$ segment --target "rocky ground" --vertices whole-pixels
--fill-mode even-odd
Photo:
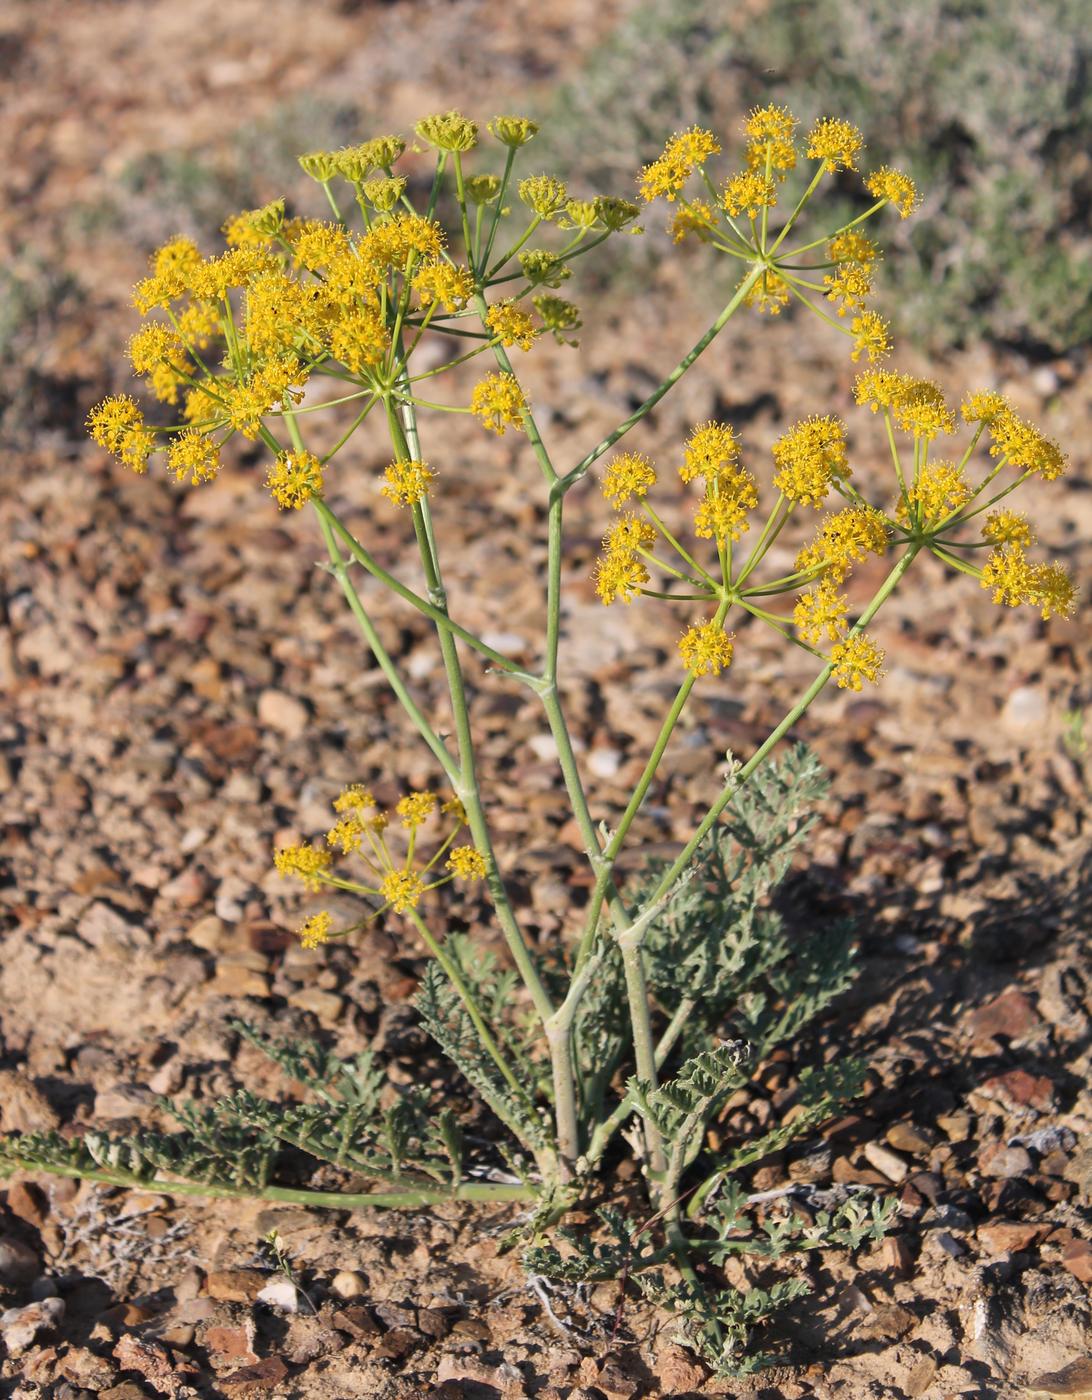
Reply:
[[[273,842],[321,830],[339,786],[360,779],[388,794],[436,778],[360,650],[306,519],[277,515],[252,456],[201,493],[123,475],[81,436],[87,404],[122,381],[127,292],[154,240],[188,225],[179,190],[204,201],[245,174],[269,198],[254,141],[292,101],[295,122],[401,124],[457,101],[483,115],[545,88],[611,24],[615,6],[441,5],[99,3],[24,0],[0,14],[0,95],[7,117],[0,232],[7,273],[2,626],[0,1128],[77,1130],[156,1122],[158,1095],[205,1097],[273,1081],[230,1020],[318,1033],[345,1053],[375,1044],[408,1082],[429,1054],[409,1012],[422,950],[392,923],[330,950],[300,951],[291,934],[305,906],[269,869]],[[129,1399],[153,1395],[599,1400],[645,1396],[920,1397],[1092,1394],[1092,1133],[1088,843],[1092,642],[1085,616],[1067,624],[998,610],[973,582],[926,562],[876,626],[890,672],[881,689],[823,696],[799,729],[835,777],[821,828],[789,891],[798,918],[855,918],[862,975],[805,1045],[773,1062],[722,1130],[753,1131],[790,1099],[799,1069],[834,1048],[866,1056],[873,1067],[865,1097],[824,1132],[745,1174],[755,1193],[791,1187],[795,1208],[815,1211],[848,1184],[899,1197],[897,1230],[872,1252],[815,1255],[803,1266],[814,1291],[779,1330],[787,1365],[751,1382],[717,1386],[671,1339],[671,1323],[604,1285],[587,1293],[532,1285],[498,1245],[512,1211],[363,1214],[143,1196],[41,1176],[11,1181],[0,1195],[0,1396]],[[656,604],[603,610],[587,581],[606,511],[591,486],[574,493],[566,565],[566,703],[600,814],[617,813],[642,765],[674,680],[678,611]],[[450,434],[437,513],[450,589],[462,621],[515,654],[536,644],[544,551],[537,477],[512,437],[486,442],[471,429]],[[528,378],[560,461],[575,460],[641,398],[704,326],[685,252],[636,296],[621,286],[589,302],[581,353],[543,347]],[[668,457],[694,421],[729,416],[758,460],[787,423],[809,412],[847,411],[853,367],[828,329],[798,319],[735,322],[634,444]],[[545,943],[563,933],[568,892],[583,876],[537,703],[496,676],[473,671],[474,711],[499,851],[527,926]],[[741,628],[730,684],[701,686],[639,835],[666,850],[710,799],[710,766],[761,741],[811,671],[767,633]],[[1092,523],[1087,432],[1092,376],[1082,356],[1032,365],[1012,351],[975,348],[934,369],[952,388],[1001,386],[1073,453],[1072,474],[1029,504],[1056,553],[1087,581]],[[411,575],[401,520],[376,494],[379,444],[365,441],[338,472],[332,497],[385,561]],[[442,671],[425,628],[373,589],[367,600],[428,713],[442,715]],[[277,1229],[300,1291],[273,1269],[261,1237]],[[883,472],[859,413],[853,421],[865,481]],[[486,912],[470,897],[448,911],[474,928]]]

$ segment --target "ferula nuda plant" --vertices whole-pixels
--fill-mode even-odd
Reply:
[[[865,173],[862,133],[840,117],[823,117],[803,134],[790,111],[771,105],[747,116],[741,158],[725,168],[717,135],[695,127],[675,135],[636,179],[636,198],[569,192],[562,176],[533,169],[534,122],[500,115],[485,130],[454,111],[418,122],[416,156],[434,150],[434,174],[414,200],[398,136],[300,157],[330,206],[328,218],[296,216],[280,200],[227,221],[227,250],[208,257],[186,238],[160,248],[133,299],[146,319],[131,339],[128,357],[169,420],[154,423],[129,395],[105,399],[89,415],[91,437],[138,474],[161,467],[196,490],[218,476],[225,446],[238,434],[268,449],[267,488],[283,510],[307,509],[364,641],[431,755],[439,790],[409,791],[387,812],[354,773],[336,775],[331,828],[316,842],[277,850],[276,868],[308,891],[357,895],[360,920],[345,928],[321,905],[310,910],[299,935],[312,948],[380,918],[429,955],[416,1004],[425,1029],[498,1121],[499,1147],[465,1141],[451,1095],[389,1085],[373,1054],[342,1062],[314,1043],[270,1041],[241,1025],[311,1096],[303,1105],[239,1092],[223,1102],[167,1105],[180,1129],[121,1137],[8,1137],[3,1163],[193,1194],[248,1194],[320,1204],[414,1207],[443,1199],[529,1202],[515,1235],[533,1272],[576,1281],[621,1275],[679,1314],[685,1338],[721,1371],[760,1365],[747,1334],[803,1288],[798,1279],[744,1291],[725,1286],[725,1261],[879,1237],[893,1207],[849,1193],[813,1220],[749,1203],[736,1178],[742,1168],[812,1130],[861,1084],[862,1066],[841,1060],[803,1072],[793,1114],[758,1137],[712,1153],[706,1127],[776,1046],[792,1041],[852,976],[848,930],[789,935],[769,898],[810,826],[825,780],[804,749],[773,752],[827,684],[858,690],[882,679],[884,654],[866,629],[923,552],[978,581],[998,603],[1069,615],[1075,587],[1060,566],[1031,559],[1032,529],[1007,498],[1034,478],[1058,478],[1066,457],[997,392],[976,389],[954,410],[939,385],[890,367],[891,329],[867,304],[881,252],[870,230],[884,215],[911,216],[918,198],[911,180],[887,166]],[[642,207],[665,202],[676,243],[699,240],[723,255],[723,289],[709,288],[720,309],[705,333],[636,410],[575,463],[556,461],[516,368],[544,334],[574,345],[581,313],[560,295],[585,256],[638,229]],[[657,496],[662,469],[639,450],[616,450],[739,311],[777,314],[797,300],[848,340],[860,410],[883,416],[891,456],[887,491],[869,500],[856,483],[847,427],[828,404],[781,435],[768,462],[756,461],[730,422],[696,423],[671,464],[695,500],[687,522]],[[593,471],[615,515],[593,577],[602,603],[678,608],[678,686],[627,806],[599,821],[590,804],[561,702],[563,516],[569,491]],[[518,665],[462,624],[444,586],[443,540],[429,508],[451,471],[434,419],[446,412],[475,414],[483,433],[524,435],[530,477],[541,476],[549,526],[541,653],[534,667]],[[590,898],[575,902],[564,947],[536,948],[523,931],[490,837],[464,665],[472,653],[539,698],[592,877]],[[756,751],[710,779],[709,806],[676,856],[623,881],[619,863],[694,686],[724,687],[739,659],[730,623],[745,612],[815,659],[815,675]],[[386,569],[329,503],[344,447],[373,412],[390,435],[378,509],[403,512],[407,568]],[[451,700],[448,730],[434,729],[381,637],[356,585],[361,568],[433,623]],[[438,938],[421,912],[451,881],[483,883],[509,954],[505,966],[459,932]],[[648,1200],[639,1222],[608,1204],[599,1231],[566,1232],[564,1214],[591,1188],[608,1194],[619,1152],[636,1155]],[[375,1182],[363,1195],[316,1190],[284,1181],[286,1148]],[[851,224],[823,227],[816,197],[825,182],[857,172],[872,202]],[[844,585],[874,555],[890,562],[872,597],[855,616]],[[482,372],[467,402],[440,402],[445,372],[477,360]],[[793,567],[766,568],[776,541],[798,532]]]

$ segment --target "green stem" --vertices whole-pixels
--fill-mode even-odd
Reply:
[[[92,1170],[61,1164],[52,1164],[29,1158],[21,1161],[14,1153],[5,1158],[27,1172],[44,1171],[58,1176],[87,1180],[169,1196],[184,1195],[208,1198],[255,1199],[342,1210],[377,1207],[406,1209],[453,1200],[482,1203],[532,1200],[539,1193],[530,1185],[474,1182],[464,1182],[450,1189],[415,1186],[404,1190],[367,1193],[330,1192],[275,1186],[231,1186],[226,1184],[152,1179],[118,1169],[100,1168]]]
[[[396,696],[451,782],[455,782],[459,775],[459,768],[443,741],[429,723],[407,689],[383,644],[349,577],[335,539],[329,510],[321,499],[312,500],[329,554],[331,570],[339,582],[351,610],[371,650]]]

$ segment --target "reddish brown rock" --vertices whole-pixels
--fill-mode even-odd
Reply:
[[[1043,1023],[1027,996],[1013,987],[981,1007],[971,1016],[970,1025],[976,1043],[987,1043],[1000,1037],[1011,1043],[1018,1043]]]

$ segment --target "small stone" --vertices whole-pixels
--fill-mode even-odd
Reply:
[[[673,1344],[666,1347],[658,1359],[657,1370],[662,1389],[668,1393],[700,1392],[705,1382],[705,1374],[692,1355],[679,1346]]]
[[[335,1327],[357,1340],[379,1336],[382,1329],[365,1306],[355,1306],[334,1312],[332,1320]]]
[[[299,738],[305,731],[309,721],[309,713],[307,707],[297,698],[284,692],[270,689],[263,691],[259,698],[257,712],[260,723],[281,733],[290,738]]]
[[[253,1349],[254,1339],[254,1328],[252,1323],[245,1327],[212,1326],[205,1329],[202,1340],[205,1347],[211,1352],[228,1359],[245,1359],[249,1361],[258,1359]]]
[[[1075,1239],[1064,1248],[1062,1256],[1063,1266],[1082,1283],[1087,1284],[1092,1283],[1092,1244],[1085,1240]]]
[[[16,1181],[9,1186],[7,1193],[7,1206],[12,1213],[34,1227],[39,1228],[44,1224],[49,1212],[49,1201],[44,1191],[33,1182]]]
[[[209,995],[228,997],[237,997],[252,996],[263,1000],[270,995],[269,979],[266,975],[246,966],[242,963],[221,961],[217,966],[215,978],[209,988]]]
[[[341,1017],[344,1006],[344,999],[334,993],[314,987],[305,987],[299,991],[291,993],[287,998],[288,1004],[302,1010],[311,1012],[323,1026],[334,1026]]]
[[[1001,1036],[1010,1043],[1018,1044],[1043,1023],[1027,997],[1019,990],[1012,988],[980,1007],[969,1020],[975,1041],[983,1044]]]
[[[1047,695],[1041,687],[1023,686],[1013,690],[1003,705],[1000,718],[1003,726],[1013,735],[1024,736],[1041,731],[1048,720],[1049,708]]]
[[[1015,1113],[1029,1108],[1039,1112],[1049,1112],[1054,1106],[1054,1093],[1052,1081],[1044,1076],[1035,1076],[1022,1069],[1014,1069],[990,1078],[980,1085],[977,1092],[985,1098],[1001,1104],[1007,1111]]]
[[[10,1236],[0,1236],[0,1284],[11,1287],[21,1287],[33,1281],[40,1273],[41,1263],[37,1252],[20,1240]]]
[[[230,939],[230,932],[226,924],[215,915],[208,915],[191,926],[186,935],[187,940],[195,946],[209,952],[218,952],[224,950]]]
[[[856,1329],[856,1336],[862,1340],[871,1340],[898,1339],[908,1334],[917,1325],[917,1319],[911,1311],[896,1304],[885,1304],[875,1308],[864,1323]]]
[[[65,1314],[65,1303],[61,1298],[53,1297],[21,1307],[7,1310],[0,1314],[0,1334],[9,1353],[13,1355],[23,1352],[42,1334],[52,1332],[60,1326]]]
[[[1081,1145],[1069,1160],[1062,1174],[1065,1180],[1072,1182],[1076,1185],[1081,1196],[1087,1198],[1092,1197],[1092,1145]]]
[[[290,1279],[282,1277],[271,1281],[256,1294],[256,1301],[262,1302],[283,1312],[294,1314],[299,1311],[299,1295],[296,1286]]]
[[[913,1156],[927,1156],[936,1142],[935,1135],[908,1121],[893,1125],[886,1135],[887,1144],[898,1151],[908,1153]]]
[[[280,1384],[288,1375],[288,1369],[282,1357],[273,1356],[244,1367],[218,1379],[218,1384],[222,1387],[233,1389],[237,1387],[254,1387],[265,1388]]]
[[[71,1381],[78,1385],[90,1388],[96,1393],[100,1392],[116,1378],[117,1372],[112,1363],[85,1347],[70,1347],[60,1364],[60,1371]]]
[[[1026,1251],[1044,1238],[1050,1231],[1051,1225],[1006,1221],[998,1221],[978,1226],[977,1238],[990,1255],[1000,1255],[1005,1253]]]
[[[170,1346],[184,1348],[188,1347],[193,1343],[195,1335],[195,1327],[192,1323],[177,1321],[168,1324],[158,1331],[158,1336],[161,1341]]]
[[[348,1299],[364,1295],[367,1289],[367,1283],[362,1275],[354,1271],[342,1270],[337,1273],[331,1282],[331,1289],[339,1298]]]
[[[622,760],[622,754],[618,749],[611,747],[595,747],[587,755],[587,767],[595,776],[606,779],[614,777],[620,768]]]
[[[0,1070],[0,1129],[6,1132],[14,1131],[24,1133],[50,1131],[60,1127],[60,1117],[43,1094],[29,1077],[17,1070]]]
[[[938,1365],[934,1357],[926,1356],[915,1363],[901,1383],[902,1389],[911,1400],[915,1400],[926,1395],[932,1386],[937,1373]]]
[[[960,1143],[968,1140],[972,1130],[972,1117],[966,1113],[956,1113],[949,1115],[941,1115],[937,1117],[936,1122],[952,1143]]]
[[[122,1120],[141,1117],[154,1102],[154,1095],[144,1086],[129,1084],[118,1084],[96,1094],[94,1102],[93,1115],[97,1120]]]
[[[889,1269],[904,1278],[913,1275],[915,1259],[913,1250],[905,1237],[901,1235],[888,1235],[883,1242],[883,1258]]]
[[[1092,1357],[1086,1356],[1070,1363],[1058,1371],[1039,1375],[1029,1382],[1028,1389],[1032,1394],[1052,1397],[1072,1397],[1083,1398],[1092,1397]]]
[[[240,1302],[252,1302],[268,1281],[268,1275],[256,1270],[240,1269],[228,1269],[210,1273],[206,1281],[206,1289],[209,1296],[219,1301]]]
[[[985,1148],[979,1158],[979,1167],[984,1176],[1006,1179],[1022,1177],[1032,1173],[1033,1165],[1030,1156],[1023,1147],[1010,1147],[1003,1144],[993,1144]]]
[[[869,1142],[864,1145],[863,1153],[868,1162],[890,1182],[897,1184],[903,1181],[907,1175],[909,1169],[906,1163],[898,1154],[879,1143]]]
[[[400,1360],[422,1345],[424,1339],[416,1330],[408,1328],[393,1328],[385,1334],[373,1350],[372,1355],[378,1358]]]

